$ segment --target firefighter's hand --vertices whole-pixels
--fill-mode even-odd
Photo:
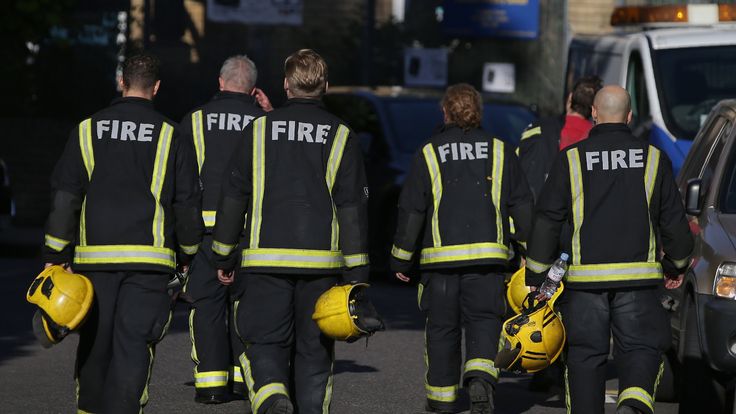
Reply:
[[[69,273],[73,273],[73,271],[69,263],[45,263],[44,265],[44,269],[45,269],[51,266],[58,265],[62,267]]]
[[[684,279],[684,274],[681,274],[675,277],[665,276],[665,288],[670,290],[679,288],[681,285]]]
[[[234,270],[228,271],[226,273],[226,271],[222,269],[218,269],[217,273],[219,282],[223,285],[225,286],[229,286],[230,285],[234,282],[235,272]]]
[[[250,95],[255,97],[256,101],[261,108],[266,112],[273,111],[273,107],[267,95],[259,88],[254,88]]]
[[[395,274],[396,278],[403,282],[410,282],[410,277],[401,272],[396,272]]]

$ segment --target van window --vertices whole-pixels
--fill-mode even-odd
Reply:
[[[626,88],[631,97],[632,112],[633,116],[632,123],[632,129],[635,129],[641,125],[651,120],[650,108],[646,82],[641,58],[638,53],[632,53],[627,69]]]
[[[724,147],[726,146],[728,133],[731,130],[729,122],[723,122],[721,129],[718,134],[709,154],[707,160],[703,166],[700,176],[702,181],[701,188],[701,194],[707,194],[715,174],[717,166],[723,152]]]
[[[691,151],[686,160],[686,164],[681,172],[682,179],[680,182],[685,183],[690,179],[700,177],[709,154],[710,154],[716,140],[722,133],[726,123],[725,118],[719,116],[711,121],[706,127],[699,139],[693,146]]]

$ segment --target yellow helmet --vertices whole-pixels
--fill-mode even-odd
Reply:
[[[521,312],[523,303],[526,297],[529,295],[530,291],[529,287],[525,284],[525,266],[515,272],[508,283],[506,295],[509,306],[513,309],[514,313],[517,314]]]
[[[92,304],[93,296],[93,288],[89,279],[81,275],[67,272],[62,266],[54,265],[43,270],[33,281],[27,292],[26,298],[28,302],[37,305],[38,309],[33,318],[34,333],[44,347],[48,348],[62,340],[68,333],[77,328],[83,323]]]
[[[377,331],[384,329],[383,323],[372,304],[365,295],[363,290],[370,285],[363,283],[334,286],[322,294],[317,300],[312,318],[317,324],[322,332],[327,336],[336,340],[351,342],[363,336],[370,335]]]
[[[563,285],[561,284],[550,300],[535,303],[534,294],[529,294],[523,303],[521,313],[509,319],[503,324],[499,349],[495,362],[497,367],[516,372],[536,372],[545,368],[554,362],[561,353],[566,339],[565,330],[559,315],[554,311],[554,304],[563,290]]]

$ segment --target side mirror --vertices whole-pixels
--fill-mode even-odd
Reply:
[[[693,216],[698,216],[701,212],[701,188],[702,180],[695,178],[688,180],[686,189],[685,200],[686,214]]]

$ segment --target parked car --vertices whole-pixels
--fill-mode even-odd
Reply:
[[[401,186],[410,168],[413,157],[422,144],[429,139],[435,129],[443,124],[440,102],[442,91],[432,90],[408,90],[398,87],[367,88],[363,87],[337,87],[330,89],[324,99],[325,104],[329,110],[344,120],[358,134],[364,154],[370,190],[369,215],[371,222],[371,260],[374,270],[385,270],[396,220],[396,207]],[[531,108],[517,103],[485,100],[481,127],[493,135],[516,147],[524,128],[538,117]]]
[[[673,368],[675,393],[680,402],[680,413],[734,413],[734,383],[736,379],[736,100],[726,100],[719,103],[710,113],[696,137],[678,176],[677,181],[695,239],[693,262],[686,272],[684,282],[679,288],[665,293],[670,298],[665,301],[672,312],[673,347],[668,362]]]

